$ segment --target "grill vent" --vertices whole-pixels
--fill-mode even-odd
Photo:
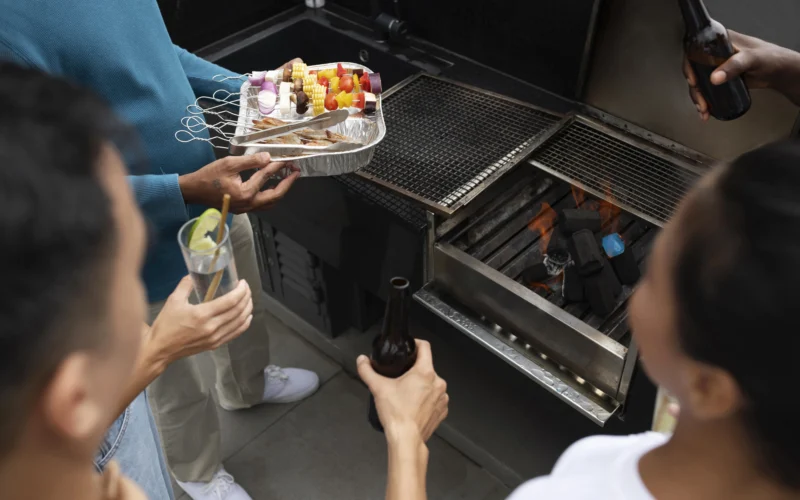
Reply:
[[[464,197],[492,175],[512,167],[524,159],[530,152],[534,138],[557,121],[559,117],[504,98],[429,76],[421,76],[384,98],[382,105],[388,132],[384,140],[377,146],[372,162],[358,173],[392,188],[397,189],[438,212],[450,214],[464,202]]]
[[[543,144],[534,154],[532,160],[537,166],[569,181],[576,181],[588,190],[599,196],[611,195],[617,204],[638,214],[659,226],[667,222],[688,190],[700,177],[699,173],[685,168],[601,131],[581,121],[574,120]]]

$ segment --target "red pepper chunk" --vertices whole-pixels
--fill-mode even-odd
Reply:
[[[347,72],[343,67],[341,63],[338,63],[337,66],[337,76],[341,77],[346,74],[347,74]]]
[[[363,109],[365,104],[365,95],[363,92],[355,95],[353,102],[353,106],[360,109]]]
[[[361,77],[359,82],[362,90],[366,92],[370,92],[371,90],[370,82],[368,73],[365,72]]]

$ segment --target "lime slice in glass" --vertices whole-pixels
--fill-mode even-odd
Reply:
[[[188,245],[191,250],[200,251],[207,250],[210,248],[207,244],[211,243],[211,248],[216,245],[216,241],[207,234],[216,230],[220,222],[221,214],[217,209],[212,208],[205,211],[195,222],[191,228],[188,238]]]
[[[201,252],[208,251],[216,247],[216,241],[209,236],[205,236],[204,238],[194,241],[190,249],[195,252]]]

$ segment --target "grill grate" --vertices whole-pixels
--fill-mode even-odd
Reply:
[[[423,209],[397,194],[388,191],[377,186],[373,183],[361,178],[354,174],[348,174],[344,175],[332,177],[347,186],[350,190],[361,195],[373,203],[384,208],[398,216],[412,228],[418,231],[424,230],[427,225],[426,213]]]
[[[618,204],[637,211],[652,222],[662,224],[667,222],[691,186],[699,179],[700,175],[613,137],[579,121],[572,121],[537,150],[533,157],[534,163],[556,174],[581,183],[584,187],[608,198],[610,194]]]
[[[509,168],[525,158],[534,138],[557,121],[557,116],[499,97],[432,77],[422,76],[383,99],[383,111],[389,133],[376,149],[373,160],[360,172],[384,184],[401,190],[434,209],[443,208],[445,213],[450,213],[466,195],[495,172]]]

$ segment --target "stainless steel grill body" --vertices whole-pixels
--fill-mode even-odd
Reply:
[[[501,192],[480,209],[462,218],[434,219],[447,231],[430,230],[430,282],[416,296],[418,301],[594,421],[603,425],[626,399],[638,353],[628,334],[626,302],[634,290],[626,286],[616,310],[606,318],[594,315],[586,304],[566,304],[557,290],[532,289],[518,281],[524,268],[543,259],[542,233],[527,227],[546,203],[556,209],[576,207],[570,186],[583,187],[588,195],[584,203],[592,204],[605,199],[624,209],[608,220],[606,232],[618,232],[633,250],[641,269],[660,227],[668,220],[682,196],[701,175],[703,168],[685,158],[595,120],[580,116],[569,116],[541,135],[529,161],[491,188]],[[545,235],[555,230],[552,224],[544,227]]]

